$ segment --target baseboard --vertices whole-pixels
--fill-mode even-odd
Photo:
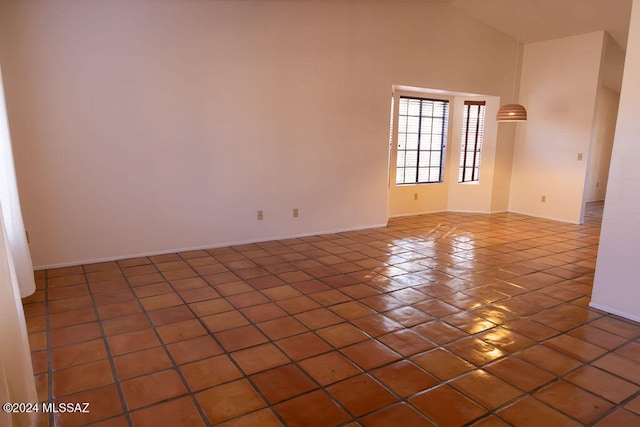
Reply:
[[[507,213],[510,211],[504,210],[489,211],[471,210],[447,210],[447,212],[456,213],[480,214],[484,214],[486,215],[502,213]]]
[[[261,239],[251,239],[218,243],[196,246],[163,250],[130,254],[119,256],[96,258],[74,261],[34,266],[34,271],[80,265],[114,261],[125,259],[160,255],[198,250],[213,249],[224,247],[264,242],[276,240],[280,240],[330,234],[369,229],[384,228],[388,224],[374,224],[350,228],[328,230],[286,235],[277,236]]]
[[[509,210],[506,212],[518,214],[535,218],[537,218],[549,220],[566,223],[577,225],[581,224],[580,223],[579,221],[571,221],[566,219],[562,219],[554,217],[547,216],[541,215],[535,215],[531,213],[524,212],[515,210]]]
[[[415,216],[431,214],[445,213],[449,211],[446,210],[437,210],[433,211],[426,211],[413,213],[409,213],[392,215],[389,216],[389,219],[395,218],[399,218]]]
[[[389,218],[398,218],[414,216],[425,215],[429,214],[450,213],[457,213],[480,214],[484,214],[486,215],[502,213],[506,213],[510,212],[506,210],[486,211],[459,210],[446,209],[446,210],[426,211],[422,212],[390,215]]]
[[[609,313],[630,320],[637,322],[640,322],[640,317],[636,316],[603,306],[599,304],[594,304],[593,302],[589,302],[589,307]]]

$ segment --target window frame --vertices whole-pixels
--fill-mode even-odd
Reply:
[[[395,122],[396,126],[392,130],[392,136],[395,143],[395,147],[393,151],[395,156],[393,160],[395,176],[392,177],[396,186],[406,186],[432,184],[443,184],[446,178],[445,172],[447,159],[447,149],[450,130],[451,100],[447,99],[424,96],[398,94],[398,100],[391,105],[397,105],[397,111],[394,112]],[[401,108],[401,104],[404,99],[409,100],[416,100],[420,101],[419,125],[417,133],[418,137],[417,148],[414,150],[400,149],[399,137],[402,132],[400,128]],[[440,139],[440,150],[421,150],[422,137],[426,134],[422,132],[422,119],[429,116],[422,116],[423,101],[430,101],[436,103],[442,103],[444,108],[444,112],[442,116],[430,116],[431,119],[442,119],[442,125]],[[438,170],[438,181],[434,180],[420,181],[420,174],[421,152],[427,153],[440,151]],[[407,151],[416,151],[416,166],[405,167],[398,164],[401,152],[404,152],[406,157]],[[415,171],[415,181],[406,181],[406,174],[402,182],[398,182],[398,170],[401,169]],[[429,165],[428,170],[436,167]],[[434,136],[433,132],[425,135]],[[431,179],[429,171],[427,179]],[[405,134],[407,134],[405,126]]]
[[[458,183],[463,184],[479,184],[482,151],[484,142],[484,130],[486,119],[486,101],[482,100],[464,100],[463,107],[461,137],[460,158],[458,170]],[[474,131],[472,136],[473,146],[473,150],[467,150],[470,142],[471,107],[478,106],[478,109]],[[473,153],[473,158],[471,162],[471,167],[467,164],[467,153]],[[471,176],[468,180],[466,175],[470,169]]]

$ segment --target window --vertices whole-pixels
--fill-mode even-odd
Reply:
[[[464,101],[463,125],[461,143],[460,169],[459,172],[459,182],[479,182],[479,170],[481,155],[484,129],[485,113],[485,101]]]
[[[442,183],[443,178],[444,160],[448,122],[448,101],[405,97],[400,97],[397,138],[398,142],[396,172],[396,184]]]

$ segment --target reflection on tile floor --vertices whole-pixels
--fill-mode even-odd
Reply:
[[[282,426],[434,426],[635,426],[640,425],[640,324],[588,308],[598,243],[601,205],[595,204],[583,225],[577,226],[513,214],[435,214],[395,219],[385,228],[132,259],[36,272],[38,291],[24,302],[40,401],[91,402],[90,414],[58,414],[39,418],[40,426]]]

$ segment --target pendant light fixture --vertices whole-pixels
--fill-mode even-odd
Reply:
[[[501,106],[497,113],[496,120],[498,122],[522,122],[527,120],[527,113],[525,107],[519,104],[508,104]],[[512,100],[515,100],[516,77],[519,53],[520,42],[524,5],[521,7],[521,13],[519,21],[518,30],[517,47],[516,52],[513,82]]]
[[[519,122],[527,120],[527,114],[526,110],[523,105],[517,104],[506,104],[501,107],[498,111],[496,118],[497,122]]]

